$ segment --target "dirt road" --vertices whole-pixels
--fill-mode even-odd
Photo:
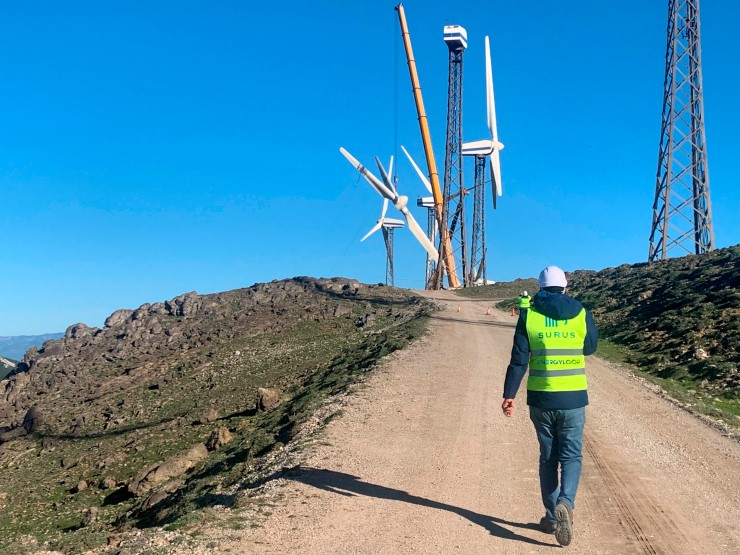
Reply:
[[[539,532],[535,525],[543,513],[539,495],[537,472],[538,449],[522,389],[517,398],[517,413],[508,420],[500,411],[502,385],[511,347],[515,318],[497,311],[486,316],[487,302],[464,300],[442,291],[432,295],[447,302],[447,309],[435,315],[430,335],[409,349],[393,355],[348,404],[341,416],[330,423],[321,443],[309,452],[299,470],[290,474],[281,489],[280,499],[260,527],[241,531],[238,538],[223,542],[215,552],[322,555],[327,554],[514,554],[547,553],[559,548],[553,536]],[[566,549],[572,554],[740,554],[740,445],[644,388],[640,383],[596,357],[587,358],[591,403],[587,410],[583,474],[576,503],[574,543]]]

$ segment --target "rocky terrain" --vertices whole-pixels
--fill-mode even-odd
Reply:
[[[115,311],[100,329],[78,324],[68,327],[63,338],[29,350],[15,371],[0,384],[0,553],[30,552],[42,545],[73,554],[93,545],[115,544],[115,534],[132,526],[181,526],[206,506],[232,503],[240,483],[257,479],[265,456],[289,442],[300,425],[327,396],[343,391],[386,354],[400,348],[423,332],[425,316],[433,310],[432,304],[398,289],[365,285],[346,279],[295,278],[212,295],[185,294],[168,301]]]

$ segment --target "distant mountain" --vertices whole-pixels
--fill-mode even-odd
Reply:
[[[21,360],[28,349],[32,346],[41,347],[45,341],[62,338],[64,333],[52,333],[48,334],[29,336],[25,335],[17,336],[0,336],[0,356],[16,360]]]

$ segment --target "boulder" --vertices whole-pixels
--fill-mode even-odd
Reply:
[[[37,431],[43,422],[43,417],[41,411],[37,406],[32,406],[26,413],[24,417],[22,425],[28,434]]]
[[[173,298],[171,301],[165,301],[164,305],[167,311],[173,316],[177,316],[188,317],[193,315],[198,312],[202,304],[202,298],[194,291]]]
[[[105,328],[110,328],[118,326],[123,324],[130,318],[133,313],[133,310],[127,309],[120,309],[113,312],[106,320],[104,324]]]
[[[20,395],[29,384],[30,380],[29,374],[26,372],[22,372],[12,376],[12,377],[7,380],[2,380],[5,385],[3,393],[3,400],[6,405],[14,404]]]
[[[101,489],[112,489],[116,487],[117,485],[117,481],[113,478],[111,477],[107,477],[102,480],[100,485]]]
[[[78,323],[68,327],[65,332],[65,338],[70,339],[86,337],[90,336],[92,334],[93,330],[83,323]]]
[[[267,411],[274,407],[280,402],[281,392],[275,388],[262,388],[258,388],[257,401],[257,409],[260,411]]]
[[[211,408],[207,410],[200,416],[199,421],[200,424],[205,424],[214,422],[219,419],[219,414],[215,409]]]
[[[4,443],[20,437],[24,436],[28,433],[24,427],[20,426],[4,432],[0,434],[0,443]]]
[[[159,485],[164,483],[183,474],[194,467],[199,462],[208,457],[208,450],[204,444],[197,444],[194,446],[181,452],[158,464],[152,465],[144,469],[131,480],[127,487],[129,492],[135,496],[139,497],[147,493]]]
[[[98,519],[98,508],[92,507],[86,510],[82,518],[81,523],[81,527],[87,527],[95,523]]]
[[[232,435],[227,428],[221,426],[214,430],[213,431],[210,436],[206,443],[206,447],[211,451],[217,450],[219,449],[233,440],[233,436]]]
[[[176,480],[172,480],[150,493],[139,506],[139,509],[146,511],[165,500],[180,487],[182,481]]]

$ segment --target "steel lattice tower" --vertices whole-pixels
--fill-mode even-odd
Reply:
[[[427,236],[434,245],[437,240],[437,223],[435,210],[433,207],[427,209]],[[431,288],[432,283],[437,270],[437,261],[432,258],[427,254],[426,260],[425,281],[425,288]]]
[[[473,285],[479,280],[483,280],[484,285],[486,282],[486,255],[485,232],[485,168],[486,156],[476,155],[474,159],[475,161],[475,174],[473,212],[473,226],[471,246],[470,269],[470,284]]]
[[[698,254],[714,250],[706,145],[705,139],[700,38],[699,0],[669,0],[666,60],[661,132],[652,228],[650,239],[649,260],[666,259],[673,248],[681,248],[683,254]]]
[[[457,267],[462,269],[463,283],[466,286],[470,285],[467,264],[467,257],[465,235],[465,190],[463,184],[462,125],[463,60],[464,51],[467,46],[467,34],[463,27],[454,25],[444,27],[444,39],[449,49],[448,102],[444,183],[443,197],[445,218],[450,233],[452,253]]]
[[[386,285],[394,286],[394,262],[393,260],[394,228],[383,226],[382,231],[386,248]]]

